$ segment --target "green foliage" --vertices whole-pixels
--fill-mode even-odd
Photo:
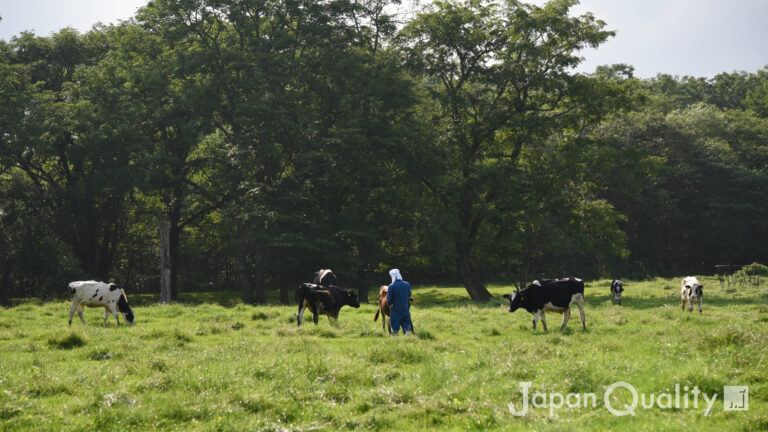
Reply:
[[[768,266],[758,263],[753,263],[743,267],[742,270],[745,274],[753,276],[755,275],[764,276],[768,276]]]
[[[765,261],[768,166],[767,71],[723,73],[711,78],[659,76],[649,80],[636,80],[631,64],[601,66],[592,74],[574,74],[584,48],[597,47],[613,34],[597,16],[568,14],[575,1],[561,0],[535,6],[516,1],[437,1],[399,26],[395,0],[335,1],[259,1],[157,0],[147,3],[132,20],[80,34],[69,27],[44,38],[27,31],[0,45],[0,301],[8,306],[22,297],[65,297],[65,282],[77,279],[111,279],[132,293],[158,291],[158,222],[169,222],[172,296],[183,299],[185,291],[239,289],[244,302],[292,301],[292,290],[320,267],[333,268],[345,288],[357,288],[364,299],[368,288],[387,282],[386,269],[400,266],[411,281],[462,281],[475,300],[490,299],[485,283],[499,278],[522,284],[536,277],[646,275],[710,272],[715,264]]]
[[[570,73],[570,69],[579,63],[578,50],[587,46],[595,47],[612,35],[594,16],[569,17],[568,10],[575,3],[568,1],[549,2],[543,8],[510,1],[502,4],[469,1],[465,2],[435,2],[430,11],[420,15],[406,26],[398,38],[414,71],[424,77],[427,109],[435,118],[432,142],[424,146],[424,152],[438,155],[435,161],[427,156],[419,173],[431,205],[426,215],[452,241],[460,275],[472,297],[481,301],[489,298],[473,266],[477,256],[490,257],[506,251],[519,258],[512,263],[524,276],[532,258],[531,245],[540,239],[530,237],[534,231],[548,231],[545,220],[562,202],[573,208],[571,226],[597,219],[596,214],[606,215],[609,206],[579,192],[589,188],[589,184],[579,184],[584,176],[561,170],[550,162],[561,155],[556,149],[564,143],[574,142],[580,131],[612,112],[630,105],[635,98],[637,83],[618,72],[603,72],[590,77]],[[602,227],[582,227],[576,231],[596,238],[614,238]],[[541,195],[533,193],[526,183],[528,176],[548,176],[548,184],[539,183]],[[486,242],[483,234],[496,241],[488,251],[478,252]],[[554,203],[551,208],[535,210],[530,207],[544,201]],[[621,250],[620,239],[608,249]],[[508,248],[500,247],[499,242],[514,245]],[[558,221],[562,234],[568,230]]]

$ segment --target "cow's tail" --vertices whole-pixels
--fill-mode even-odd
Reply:
[[[376,322],[378,320],[380,312],[380,307],[376,312],[374,318],[374,322]]]

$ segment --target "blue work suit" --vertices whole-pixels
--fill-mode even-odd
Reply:
[[[412,331],[411,323],[409,298],[411,297],[411,288],[409,283],[399,279],[388,286],[387,299],[387,304],[391,306],[390,318],[392,333],[397,334],[401,326],[404,334]]]

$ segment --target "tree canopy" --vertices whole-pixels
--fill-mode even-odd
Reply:
[[[80,34],[68,27],[46,38],[25,32],[0,45],[0,245],[0,302],[19,296],[52,296],[73,279],[112,280],[131,290],[159,292],[161,260],[169,278],[168,302],[184,290],[238,289],[246,303],[264,303],[272,290],[282,302],[291,302],[293,288],[319,268],[333,268],[345,288],[354,288],[366,300],[368,288],[387,282],[386,269],[398,266],[410,282],[461,282],[475,301],[491,298],[484,284],[501,280],[521,284],[540,277],[616,277],[711,273],[716,265],[768,261],[763,245],[768,238],[768,71],[721,73],[712,78],[661,76],[637,80],[630,65],[603,65],[590,74],[574,73],[584,48],[597,47],[614,33],[592,14],[571,16],[574,0],[552,0],[539,7],[518,1],[451,0],[433,2],[404,22],[396,0],[152,0],[130,20]],[[160,242],[167,243],[167,257],[161,257]]]

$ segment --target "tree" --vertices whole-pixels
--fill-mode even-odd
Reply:
[[[108,280],[115,254],[125,227],[125,208],[133,187],[130,165],[135,137],[125,120],[116,89],[104,85],[95,65],[108,49],[104,30],[96,29],[83,36],[71,29],[64,29],[49,38],[36,37],[28,32],[13,39],[7,55],[15,72],[6,79],[13,79],[14,92],[3,115],[8,124],[0,156],[5,166],[12,166],[25,173],[32,186],[29,198],[39,207],[49,209],[52,231],[69,246],[79,261],[84,277]]]
[[[629,197],[614,197],[611,202],[629,219],[624,227],[629,239],[628,244],[633,256],[633,266],[637,276],[660,275],[670,276],[683,273],[710,272],[715,264],[739,264],[767,259],[759,245],[765,242],[765,219],[760,215],[767,211],[764,195],[768,182],[765,172],[768,161],[765,142],[768,125],[748,111],[730,110],[723,111],[712,105],[697,103],[665,114],[654,98],[648,107],[624,116],[617,116],[601,128],[600,135],[605,138],[618,140],[622,146],[636,148],[653,167],[649,174],[641,183],[637,195]]]
[[[577,54],[581,48],[597,46],[614,33],[603,30],[604,23],[587,14],[580,17],[568,17],[568,11],[575,1],[551,1],[541,8],[510,0],[500,4],[469,0],[462,1],[435,2],[429,12],[421,14],[405,27],[400,35],[401,45],[413,69],[423,77],[428,98],[424,103],[434,108],[434,145],[424,144],[425,152],[438,155],[434,160],[422,155],[423,162],[430,160],[431,169],[424,166],[418,168],[436,211],[432,216],[453,241],[459,274],[472,299],[484,301],[491,298],[476,269],[474,254],[479,234],[503,191],[510,191],[509,185],[517,180],[516,166],[523,150],[541,146],[554,134],[593,123],[615,107],[621,93],[611,86],[602,84],[600,79],[576,75],[570,71],[582,60]]]
[[[213,131],[212,114],[214,107],[210,102],[216,100],[215,92],[201,72],[206,58],[200,55],[196,41],[188,35],[177,31],[163,21],[163,2],[153,2],[140,10],[137,18],[142,25],[126,24],[116,29],[114,35],[116,48],[108,59],[124,82],[121,87],[132,117],[146,146],[136,164],[144,177],[136,183],[147,197],[148,211],[156,214],[161,243],[167,248],[161,252],[162,265],[161,291],[164,303],[176,300],[179,290],[179,277],[181,236],[185,227],[195,223],[226,200],[226,196],[216,196],[197,182],[195,178],[207,169],[209,160],[197,151],[206,136]],[[194,195],[199,196],[200,207],[190,209],[189,197]]]

